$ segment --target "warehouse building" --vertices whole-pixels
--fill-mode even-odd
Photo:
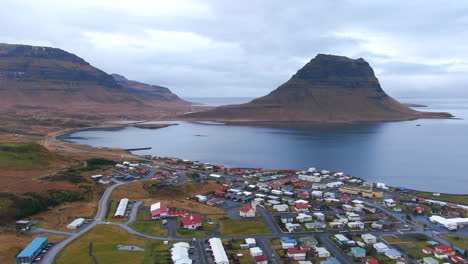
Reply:
[[[124,198],[122,199],[121,199],[115,213],[114,217],[117,218],[121,218],[125,217],[125,211],[126,211],[129,200],[130,199]]]
[[[208,240],[211,248],[215,264],[229,264],[229,260],[227,256],[221,240],[218,238],[212,238]]]
[[[30,264],[36,257],[41,251],[44,248],[48,245],[48,237],[46,236],[41,236],[33,239],[28,246],[21,251],[16,257],[16,264]]]
[[[69,229],[76,229],[80,227],[84,223],[85,219],[83,218],[78,218],[76,219],[69,224],[68,224],[66,228]]]

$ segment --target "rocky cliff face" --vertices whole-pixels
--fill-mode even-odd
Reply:
[[[418,118],[446,118],[452,115],[445,113],[435,113],[415,111],[393,99],[384,92],[370,65],[362,58],[356,60],[341,56],[319,54],[302,68],[285,83],[267,95],[256,99],[247,104],[224,106],[208,111],[193,113],[183,116],[188,119],[196,119],[226,121],[309,121],[332,122],[368,121],[403,120]]]
[[[178,107],[189,104],[182,100],[165,88],[159,88],[127,80],[118,80],[101,70],[94,67],[78,56],[57,48],[41,47],[22,45],[0,44],[0,108],[11,107],[25,109],[39,109],[63,113],[80,113],[95,115],[104,115],[127,116],[146,114],[151,115],[160,110],[166,111],[170,110],[180,111],[169,107]]]

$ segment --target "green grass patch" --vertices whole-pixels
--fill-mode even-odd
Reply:
[[[158,263],[170,263],[170,254],[168,250],[171,244],[165,246],[162,241],[151,240],[132,235],[120,227],[111,225],[97,225],[97,226],[65,247],[59,254],[53,264],[91,264],[93,263],[88,254],[90,242],[93,242],[93,254],[100,263],[124,264],[133,263],[151,264]],[[131,245],[141,247],[146,251],[120,251],[115,247],[120,244],[123,245]]]
[[[408,193],[420,197],[430,199],[445,201],[455,203],[463,204],[468,205],[468,195],[464,195],[460,194],[459,195],[455,194],[447,194],[441,193],[440,196],[434,196],[432,192],[426,192],[411,190],[409,190]]]
[[[0,143],[0,168],[7,168],[30,169],[43,169],[49,167],[53,162],[58,160],[58,156],[51,152],[41,145],[36,143]]]
[[[162,221],[158,221],[155,220],[151,221],[140,221],[131,223],[130,226],[134,229],[142,233],[154,236],[165,237],[169,236],[168,235],[168,230],[163,226]]]
[[[266,224],[261,219],[257,220],[245,220],[230,219],[224,220],[219,221],[220,226],[221,224],[220,230],[221,234],[225,236],[248,235],[254,235],[271,234],[271,232]]]

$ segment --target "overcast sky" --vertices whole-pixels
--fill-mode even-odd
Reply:
[[[119,73],[130,79],[166,86],[183,97],[254,97],[266,94],[288,79],[300,68],[318,53],[343,55],[353,58],[361,57],[368,61],[374,69],[384,90],[394,97],[449,97],[468,96],[468,0],[439,1],[415,0],[348,0],[299,1],[269,0],[228,1],[218,0],[84,0],[80,1],[48,0],[2,0],[0,7],[0,42],[57,47],[76,54],[107,73]]]

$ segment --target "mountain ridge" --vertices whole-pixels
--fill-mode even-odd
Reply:
[[[222,106],[211,110],[187,114],[180,117],[186,119],[224,121],[307,121],[330,122],[375,121],[383,121],[404,120],[422,118],[449,118],[453,116],[447,113],[418,112],[400,103],[385,93],[376,77],[372,68],[363,58],[353,59],[343,56],[319,54],[294,74],[290,79],[268,94],[255,99],[248,103],[237,105]]]
[[[190,103],[181,99],[167,88],[149,85],[137,82],[127,83],[117,80],[112,76],[92,65],[77,55],[58,48],[11,44],[1,43],[0,48],[0,108],[16,108],[43,111],[47,110],[58,113],[66,113],[73,114],[77,113],[90,114],[96,116],[140,116],[145,115],[149,117],[159,111],[185,112]],[[145,87],[147,96],[142,96],[141,87]],[[139,88],[129,86],[138,84]]]

